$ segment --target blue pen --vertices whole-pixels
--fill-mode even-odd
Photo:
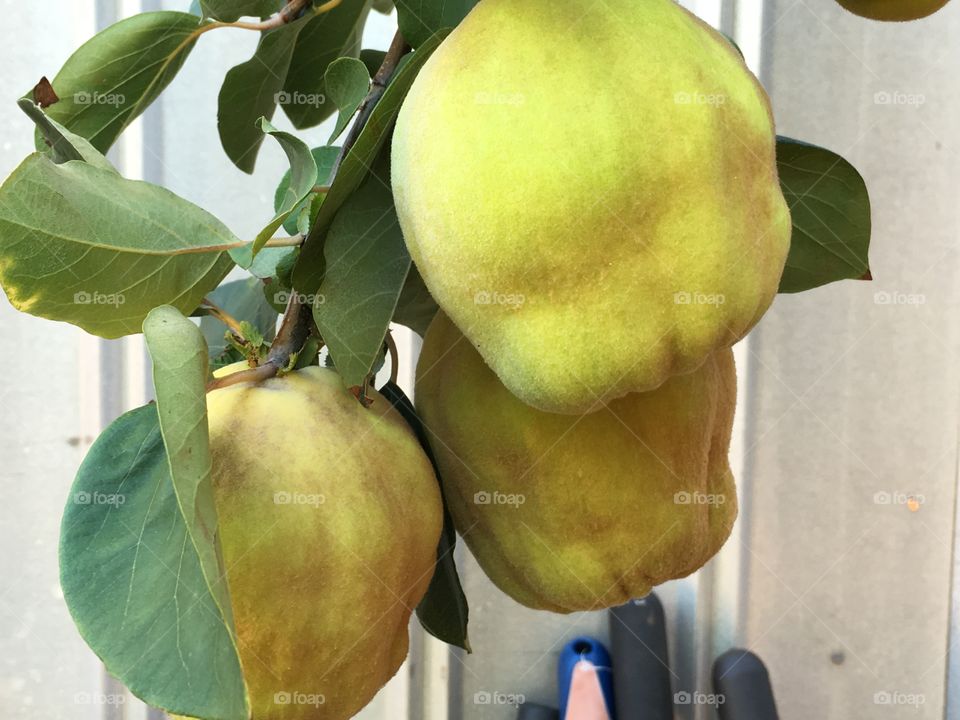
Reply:
[[[588,637],[579,637],[568,643],[561,652],[558,668],[560,715],[561,720],[615,720],[613,694],[613,681],[610,654],[598,640]]]

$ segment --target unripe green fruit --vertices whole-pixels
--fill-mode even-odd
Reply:
[[[696,372],[674,377],[652,392],[629,394],[583,417],[541,412],[521,402],[507,390],[450,320],[440,313],[427,332],[418,368],[416,401],[438,463],[446,497],[454,523],[484,571],[499,588],[519,602],[535,609],[568,612],[610,607],[647,594],[654,585],[693,573],[715,554],[727,538],[737,515],[736,489],[727,458],[736,398],[736,382],[732,350],[717,350]]]
[[[430,292],[510,390],[529,405],[552,412],[579,413],[631,392],[654,389],[672,375],[694,371],[718,348],[729,347],[748,332],[768,308],[778,289],[791,235],[791,219],[776,175],[774,127],[766,94],[729,41],[671,0],[555,0],[482,0],[440,46],[420,72],[400,112],[392,148],[393,193],[406,242]]]
[[[364,707],[400,666],[408,651],[408,621],[431,581],[442,522],[442,506],[437,482],[429,461],[408,426],[387,400],[372,390],[373,405],[366,409],[344,389],[335,371],[312,367],[255,384],[239,384],[212,391],[207,398],[216,506],[241,659],[255,720],[346,720]]]

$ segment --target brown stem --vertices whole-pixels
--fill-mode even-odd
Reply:
[[[235,334],[241,337],[243,336],[240,324],[236,319],[227,312],[212,301],[206,296],[202,302],[202,306],[206,307],[210,315],[218,319],[225,325]]]
[[[390,356],[391,368],[389,382],[395,384],[396,384],[398,376],[399,359],[397,346],[391,332],[388,330],[385,339]]]
[[[289,364],[290,358],[301,349],[309,336],[313,325],[312,306],[300,302],[301,295],[293,289],[277,335],[271,346],[267,360],[259,367],[239,372],[216,380],[208,385],[208,391],[240,382],[257,381],[272,377]],[[401,33],[397,31],[381,66],[374,76],[370,90],[360,106],[357,117],[338,154],[331,173],[331,185],[344,159],[357,140],[370,115],[383,93],[400,60],[409,48]],[[317,12],[327,7],[330,3],[318,7]]]

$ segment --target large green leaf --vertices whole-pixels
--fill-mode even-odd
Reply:
[[[369,11],[367,0],[343,0],[338,6],[311,19],[298,37],[292,58],[284,80],[281,107],[296,128],[301,129],[317,125],[331,115],[336,109],[325,88],[324,78],[327,67],[339,57],[358,57],[360,50],[360,43],[363,26]]]
[[[212,215],[158,186],[123,178],[114,172],[77,160],[56,165],[46,154],[31,154],[10,176],[0,189],[0,283],[16,309],[46,318],[73,323],[94,334],[111,338],[139,332],[144,318],[153,307],[169,303],[185,313],[193,311],[205,294],[217,286],[232,266],[226,247],[239,241]]]
[[[198,557],[177,504],[155,406],[149,405],[123,415],[101,434],[81,465],[62,519],[60,543],[60,574],[64,597],[80,633],[110,671],[146,703],[172,712],[221,720],[246,720],[248,713],[242,672],[229,626],[205,581]]]
[[[198,0],[204,17],[211,18],[224,22],[234,22],[242,17],[257,17],[264,18],[277,12],[283,7],[283,0]]]
[[[206,386],[208,375],[208,350],[200,329],[176,309],[165,305],[151,311],[143,322],[144,337],[152,360],[157,410],[172,482],[191,542],[198,556],[203,574],[222,615],[233,631],[233,620],[224,562],[217,534],[218,522],[213,490],[206,402]]]
[[[275,333],[278,313],[267,301],[264,295],[263,282],[256,278],[246,278],[223,284],[207,296],[210,300],[239,322],[248,322],[268,341],[272,340]],[[210,357],[217,358],[222,355],[227,348],[225,337],[228,328],[222,322],[212,315],[206,315],[201,318],[200,329],[206,341]]]
[[[389,184],[389,172],[381,170],[380,176],[372,172],[363,185],[344,204],[331,225],[326,244],[327,271],[314,304],[314,318],[335,365],[347,387],[362,385],[373,367],[382,346],[411,262],[400,229]]]
[[[138,14],[115,23],[93,37],[72,54],[51,84],[61,100],[47,109],[48,115],[71,131],[87,139],[101,152],[106,152],[120,134],[162,91],[171,82],[195,44],[199,19],[190,13],[162,11]]]
[[[260,232],[253,243],[231,251],[231,256],[241,267],[249,268],[256,256],[279,228],[314,190],[318,179],[318,169],[310,149],[303,141],[291,134],[278,130],[261,117],[259,124],[263,132],[275,138],[287,156],[290,167],[284,194],[276,210],[275,216]]]
[[[470,652],[468,633],[468,603],[461,586],[455,562],[454,553],[456,542],[456,532],[444,497],[444,520],[442,533],[438,546],[436,568],[427,591],[416,609],[417,616],[425,630],[439,639]],[[379,391],[400,413],[411,427],[433,467],[435,473],[440,479],[440,472],[430,447],[422,424],[411,402],[396,384],[388,382]],[[439,488],[443,497],[442,482]]]
[[[869,247],[871,232],[871,211],[869,195],[863,179],[855,168],[842,157],[826,149],[782,137],[777,140],[777,162],[781,185],[791,213],[793,227],[790,250],[780,285],[780,293],[800,292],[842,279],[862,279],[869,276]]]
[[[456,27],[476,4],[479,0],[395,0],[398,17],[399,28],[407,42],[414,48],[418,48],[430,40],[431,36],[443,29],[450,29]]]
[[[308,16],[291,23],[262,33],[257,49],[251,59],[232,68],[226,75],[218,97],[218,128],[222,146],[230,159],[238,168],[248,173],[253,173],[258,153],[265,136],[257,123],[260,118],[272,119],[278,103],[284,101],[283,86],[293,54],[297,37],[310,21]]]
[[[356,141],[344,158],[311,226],[309,235],[303,247],[293,275],[294,286],[303,293],[315,293],[323,278],[324,270],[324,239],[337,212],[351,194],[361,185],[375,159],[389,136],[401,104],[420,69],[447,34],[441,30],[415,52],[408,54],[395,73],[384,93],[375,107]]]

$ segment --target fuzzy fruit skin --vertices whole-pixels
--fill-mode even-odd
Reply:
[[[911,21],[926,17],[934,13],[946,5],[949,0],[836,0],[840,5],[854,14],[871,19],[885,21]]]
[[[434,320],[425,339],[418,368],[416,403],[431,440],[454,523],[485,572],[502,591],[528,607],[564,613],[610,607],[647,594],[654,585],[693,573],[718,551],[728,536],[737,514],[736,489],[727,458],[736,398],[736,377],[731,350],[716,351],[696,372],[672,378],[656,391],[630,394],[583,418],[536,411],[512,396],[450,320],[440,315]],[[678,493],[724,496],[723,504],[675,503]],[[523,504],[477,503],[477,493],[525,496]]]
[[[776,295],[790,240],[791,222],[776,174],[774,129],[768,99],[730,42],[670,0],[612,0],[593,4],[570,0],[482,0],[424,65],[401,109],[392,147],[393,192],[405,240],[430,292],[511,391],[534,408],[577,414],[629,392],[653,389],[674,374],[694,371],[716,349],[730,346],[752,329]]]
[[[407,425],[386,399],[373,391],[373,404],[366,409],[344,389],[334,370],[312,367],[256,384],[239,384],[210,392],[207,397],[215,497],[240,653],[255,720],[345,720],[360,710],[399,668],[408,651],[408,621],[432,577],[442,520],[442,507],[438,484],[428,459]],[[321,705],[275,703],[276,692],[325,696]]]

